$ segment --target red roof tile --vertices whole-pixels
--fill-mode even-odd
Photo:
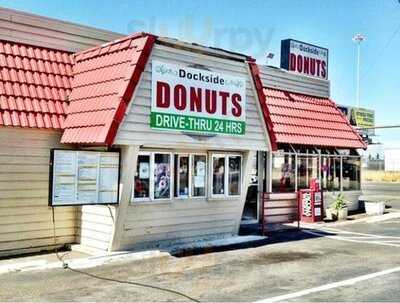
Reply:
[[[253,78],[269,135],[271,143],[272,150],[276,150],[279,143],[284,144],[309,145],[320,147],[351,148],[366,148],[366,145],[333,101],[327,98],[323,98],[296,93],[282,90],[267,88],[261,80],[258,66],[253,62],[249,62],[250,68]]]
[[[253,79],[257,94],[259,102],[262,104],[264,103],[265,97],[264,93],[263,86],[260,76],[260,72],[257,64],[253,61],[249,61],[249,65],[250,69]],[[268,132],[269,140],[271,145],[271,149],[273,150],[277,150],[277,142],[270,113],[268,107],[266,106],[261,106],[262,113],[266,126]]]
[[[72,64],[73,64],[71,54],[68,52],[36,47],[14,42],[0,41],[0,126],[6,126],[38,128],[61,129],[66,113],[67,103],[66,96],[71,92]],[[54,79],[61,79],[61,81],[54,81]]]
[[[310,145],[324,147],[349,148],[366,148],[365,144],[332,100],[325,98],[316,97],[275,89],[263,88],[264,98],[262,106],[267,108],[269,112],[275,137],[276,143],[286,143],[304,145]]]
[[[121,39],[78,53],[74,57],[75,64],[73,68],[74,76],[72,84],[72,92],[69,97],[70,104],[65,124],[65,128],[61,143],[70,143],[112,145],[119,125],[124,115],[125,111],[147,62],[155,40],[154,36],[144,33],[140,33]]]

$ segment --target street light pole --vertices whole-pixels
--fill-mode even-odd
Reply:
[[[367,38],[361,34],[356,34],[353,38],[352,40],[356,43],[357,43],[357,81],[356,96],[357,108],[361,107],[360,106],[360,56],[361,42],[365,40]]]

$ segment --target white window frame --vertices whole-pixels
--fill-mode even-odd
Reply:
[[[163,201],[172,200],[174,195],[173,196],[174,186],[174,164],[173,153],[171,152],[159,151],[156,151],[152,152],[153,159],[152,164],[153,164],[152,175],[153,180],[151,184],[152,189],[151,194],[151,200],[154,201]],[[156,199],[154,196],[154,174],[155,160],[155,156],[156,154],[169,155],[170,157],[170,186],[169,197],[167,198]]]
[[[190,182],[189,181],[190,187],[190,198],[195,199],[204,199],[207,197],[208,189],[208,178],[209,174],[208,165],[208,157],[207,153],[191,153],[190,156]],[[204,183],[205,181],[204,188],[204,195],[198,196],[194,196],[193,194],[192,181],[194,165],[194,157],[197,156],[204,156],[206,161],[205,174],[206,174],[204,178],[205,178]]]
[[[209,184],[210,194],[211,198],[222,198],[227,196],[227,177],[226,170],[227,161],[226,154],[220,153],[212,153],[210,158],[211,158],[209,169],[210,173],[210,186]],[[224,193],[222,194],[214,194],[213,190],[214,172],[213,164],[214,162],[214,158],[224,158]]]
[[[138,202],[140,202],[151,201],[152,191],[152,181],[154,177],[153,162],[153,156],[151,152],[139,152],[137,158],[137,164],[135,170],[139,164],[139,156],[149,156],[149,197],[142,198],[140,197],[135,197],[135,180],[136,176],[134,176],[133,185],[133,187],[131,201]],[[140,172],[135,172],[138,173]]]
[[[187,199],[191,197],[191,180],[192,172],[191,165],[192,163],[191,154],[187,153],[176,153],[173,155],[177,156],[177,164],[175,168],[175,170],[174,179],[176,175],[177,180],[176,185],[176,198],[179,199]],[[188,157],[188,194],[186,195],[181,195],[179,194],[180,190],[179,174],[181,173],[179,172],[180,166],[180,159],[183,157]],[[175,191],[175,186],[174,188],[174,193]]]
[[[238,154],[227,154],[227,158],[226,162],[227,166],[226,165],[227,170],[226,185],[226,190],[227,196],[232,197],[240,197],[243,191],[242,186],[242,182],[243,178],[242,176],[243,172],[242,171],[243,163],[243,159],[242,155]],[[239,194],[235,195],[230,195],[229,192],[229,158],[233,158],[234,157],[239,157],[240,159],[240,168],[239,189]]]
[[[243,157],[241,154],[233,153],[211,153],[209,164],[210,177],[209,180],[210,180],[208,188],[209,188],[209,194],[210,198],[214,199],[219,198],[231,198],[240,197],[243,191],[242,185],[243,175]],[[240,170],[239,191],[239,195],[229,195],[229,157],[240,157]],[[214,158],[224,158],[224,194],[214,194],[213,192],[214,170],[213,166]]]
[[[135,180],[134,180],[132,193],[131,198],[131,202],[151,202],[168,201],[173,199],[174,185],[174,160],[172,152],[158,151],[140,151],[138,154],[138,158],[142,155],[150,156],[150,164],[149,193],[149,197],[145,198],[137,198],[134,196],[135,190],[134,188],[135,184]],[[155,158],[155,154],[166,154],[170,156],[170,193],[169,198],[165,198],[157,199],[154,196],[154,178]]]

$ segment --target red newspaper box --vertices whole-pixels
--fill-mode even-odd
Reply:
[[[322,191],[318,190],[318,191],[310,189],[305,189],[300,191],[298,196],[299,200],[300,218],[302,222],[306,222],[311,223],[315,222],[322,221],[323,217],[323,196]]]

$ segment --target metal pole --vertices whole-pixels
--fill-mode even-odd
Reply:
[[[358,41],[357,50],[357,85],[356,97],[357,99],[357,108],[361,107],[360,106],[360,51],[361,41]]]
[[[353,38],[353,40],[356,44],[357,42],[357,71],[356,98],[357,108],[361,107],[360,106],[360,56],[361,42],[365,40],[367,38],[361,34],[356,34]]]

